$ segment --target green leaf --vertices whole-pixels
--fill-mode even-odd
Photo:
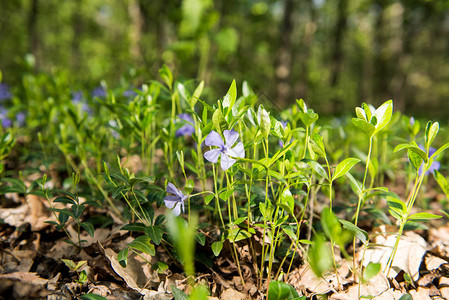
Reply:
[[[194,107],[202,93],[204,86],[204,81],[201,81],[197,88],[195,90],[192,96],[189,101],[190,108],[193,109],[194,109]]]
[[[416,170],[420,170],[419,169],[423,162],[423,159],[415,152],[409,149],[407,152],[408,158],[412,165]]]
[[[387,196],[387,204],[389,207],[391,209],[397,212],[402,216],[405,216],[407,210],[406,206],[404,202],[400,200],[390,196]]]
[[[252,234],[245,230],[238,227],[233,227],[235,228],[228,229],[228,240],[233,243],[249,238],[253,235]]]
[[[127,264],[128,252],[128,247],[127,247],[123,249],[118,253],[117,259],[120,264],[123,268],[126,268]]]
[[[206,241],[206,237],[204,233],[198,232],[197,234],[196,232],[195,238],[196,236],[196,241],[202,246],[204,246]]]
[[[401,150],[406,149],[414,152],[418,155],[426,162],[427,162],[428,158],[426,152],[419,148],[416,144],[411,143],[409,144],[401,144],[396,146],[393,152],[397,152]]]
[[[189,300],[189,297],[181,290],[177,288],[173,285],[171,285],[172,293],[175,300]]]
[[[322,166],[317,162],[313,160],[305,159],[303,161],[312,167],[312,168],[317,174],[323,178],[324,178],[329,181],[328,175]]]
[[[89,294],[84,294],[80,296],[81,300],[108,300],[108,299],[102,296],[91,293],[87,293]]]
[[[221,134],[222,134],[223,130],[225,130],[227,126],[227,124],[226,120],[221,111],[220,108],[217,108],[214,112],[212,117],[212,121],[215,129]]]
[[[347,158],[340,163],[338,164],[332,177],[332,181],[333,181],[342,176],[346,174],[353,166],[359,162],[360,162],[360,159],[354,158]]]
[[[67,259],[61,259],[67,267],[68,267],[72,270],[75,270],[76,269],[76,265],[74,261]]]
[[[232,106],[233,107],[236,100],[237,94],[236,84],[235,79],[232,82],[230,87],[227,93],[223,99],[223,108],[228,108],[228,113],[232,110]]]
[[[357,118],[367,121],[368,121],[367,118],[366,114],[364,109],[360,107],[356,107],[356,110],[355,108]]]
[[[435,179],[444,193],[446,194],[446,197],[449,197],[449,185],[447,180],[439,171],[435,170],[434,175]]]
[[[221,241],[216,241],[212,243],[211,247],[213,252],[216,257],[218,257],[223,247],[223,242]]]
[[[287,188],[285,188],[279,198],[279,200],[277,204],[284,209],[291,215],[293,215],[294,209],[294,199],[292,195],[290,190]]]
[[[162,239],[163,233],[163,229],[158,225],[154,225],[156,226],[151,226],[145,227],[145,234],[147,234],[156,245],[159,245]]]
[[[352,232],[358,239],[362,241],[362,243],[366,244],[368,236],[368,233],[364,230],[360,228],[354,224],[350,222],[345,220],[339,219],[339,222],[344,226],[342,227]]]
[[[426,144],[426,148],[429,148],[431,144],[435,138],[438,133],[439,129],[439,123],[437,122],[433,123],[432,125],[430,121],[429,121],[426,126],[425,136]]]
[[[94,226],[89,222],[84,222],[80,223],[80,224],[82,228],[83,227],[91,237],[94,237]]]
[[[442,152],[448,148],[449,148],[449,143],[446,143],[437,150],[435,152],[430,158],[432,159],[439,155]]]
[[[131,223],[126,225],[125,224],[122,228],[121,226],[121,230],[126,230],[136,232],[144,232],[146,227],[144,224],[140,223]]]
[[[268,138],[269,132],[270,134],[271,124],[271,120],[268,112],[264,109],[262,105],[259,107],[257,115],[259,124],[259,129],[263,137]]]
[[[393,110],[393,100],[389,100],[384,103],[378,108],[376,110],[373,117],[376,117],[377,121],[377,123],[375,127],[375,133],[377,133],[383,129],[389,122],[392,116]]]
[[[405,294],[403,295],[398,299],[401,300],[413,300],[413,297],[409,294]]]
[[[370,137],[372,137],[374,134],[375,130],[375,126],[371,124],[366,121],[361,119],[354,118],[353,117],[352,122],[358,129],[362,131]]]
[[[77,205],[75,204],[71,206],[71,209],[73,213],[75,219],[79,218],[85,209],[85,206],[83,205]]]
[[[331,252],[328,247],[322,234],[319,234],[315,236],[313,244],[309,252],[308,259],[311,268],[315,275],[320,278],[323,274],[330,270],[332,266]]]
[[[79,283],[82,285],[86,283],[88,279],[86,270],[82,270],[79,274],[79,277],[77,281]]]
[[[137,238],[129,244],[129,248],[130,247],[134,249],[150,255],[153,256],[155,255],[155,249],[153,244],[151,244],[151,240],[149,236],[144,235]]]
[[[290,285],[283,282],[277,281],[271,281],[269,285],[268,296],[268,300],[292,300],[300,298],[296,290]]]
[[[159,69],[159,74],[169,88],[171,90],[172,90],[173,78],[173,76],[169,68],[164,64],[160,70]]]
[[[380,263],[376,263],[370,262],[366,267],[364,270],[363,275],[363,281],[366,282],[373,277],[378,274],[381,269],[381,265]]]
[[[442,217],[442,216],[437,215],[425,212],[420,212],[422,213],[417,213],[409,216],[407,219],[407,220],[412,221],[425,221],[434,219],[438,219]]]
[[[324,158],[326,157],[325,148],[322,138],[318,133],[314,133],[314,134],[311,141],[311,146],[313,151],[318,155]]]
[[[207,205],[214,199],[215,195],[211,194],[210,194],[206,196],[204,200],[206,205]]]
[[[363,109],[365,113],[366,119],[366,121],[370,122],[372,118],[372,110],[370,109],[373,107],[369,105],[364,102],[363,102],[361,106]]]

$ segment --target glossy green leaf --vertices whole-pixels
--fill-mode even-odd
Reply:
[[[332,177],[332,181],[333,181],[342,176],[346,174],[353,166],[359,162],[360,162],[360,159],[354,158],[347,158],[340,163],[338,164]]]
[[[376,117],[377,121],[377,123],[375,127],[375,133],[376,133],[382,130],[390,121],[392,116],[393,110],[393,100],[389,100],[385,102],[378,108],[376,110],[373,117]]]
[[[269,132],[270,134],[271,124],[271,120],[268,112],[261,106],[259,106],[258,113],[258,115],[259,129],[263,137],[268,138]]]
[[[449,148],[449,143],[447,143],[445,144],[436,150],[434,154],[431,157],[432,159],[436,157],[441,153],[448,148]]]
[[[204,81],[201,81],[197,88],[195,90],[192,96],[189,101],[188,100],[191,109],[193,109],[201,95],[204,87]]]
[[[284,209],[291,215],[293,215],[294,209],[294,199],[292,195],[290,190],[287,188],[285,188],[279,198],[279,200],[277,204]]]
[[[91,293],[87,293],[89,294],[84,294],[80,296],[80,299],[83,300],[108,300],[108,299],[102,296]]]
[[[155,255],[155,250],[154,246],[151,242],[151,241],[150,237],[144,235],[137,238],[131,242],[128,246],[134,249],[150,255],[153,256]]]
[[[423,160],[416,152],[409,149],[407,152],[408,158],[412,165],[415,169],[416,170],[418,170],[422,164],[423,162]]]
[[[177,288],[173,285],[171,285],[172,292],[174,299],[175,300],[189,300],[189,297],[181,290]]]
[[[94,237],[94,226],[89,222],[81,222],[80,224],[83,229],[85,229],[88,234],[92,237]]]
[[[216,241],[212,243],[211,247],[213,252],[216,257],[218,257],[223,247],[223,242],[221,241]]]
[[[354,224],[350,222],[345,220],[339,219],[339,222],[344,226],[342,227],[352,232],[358,239],[362,241],[365,245],[368,239],[368,233],[364,230],[360,228]]]
[[[234,79],[227,93],[223,99],[223,107],[229,109],[228,112],[231,111],[232,107],[233,107],[236,100],[237,94],[236,83]]]
[[[217,108],[214,112],[212,118],[213,125],[216,130],[221,134],[222,134],[223,130],[226,130],[227,128],[227,123],[225,118],[223,115],[223,114],[219,108]]]
[[[354,118],[353,117],[352,122],[358,129],[362,131],[370,137],[372,137],[375,131],[375,126],[374,126],[366,121],[361,119]]]
[[[121,230],[126,230],[136,232],[144,232],[146,227],[144,224],[140,223],[131,223],[126,225],[125,224],[122,228],[121,226]]]
[[[322,166],[317,162],[313,160],[304,159],[306,160],[302,160],[313,168],[312,169],[317,173],[317,174],[323,178],[324,178],[329,181],[328,175]]]
[[[407,220],[412,221],[425,221],[434,219],[438,219],[442,217],[442,216],[429,213],[425,212],[420,212],[422,213],[416,213],[408,217]]]
[[[161,226],[160,225],[157,225],[153,226],[149,226],[145,227],[145,234],[149,236],[151,240],[152,241],[157,245],[159,245],[162,239],[163,234],[163,230]]]
[[[290,285],[286,283],[278,281],[271,281],[268,288],[268,300],[290,300],[299,299],[299,296],[296,290]]]
[[[427,162],[427,156],[426,152],[419,148],[416,144],[411,143],[409,144],[401,144],[396,146],[393,152],[397,152],[406,149],[414,152],[418,155],[426,162]]]
[[[404,202],[400,200],[390,196],[387,196],[387,204],[389,207],[391,209],[397,212],[402,216],[406,214],[407,210],[406,206]]]
[[[427,148],[430,147],[430,146],[438,133],[439,129],[439,124],[438,122],[434,122],[433,124],[429,121],[427,124],[425,134],[426,146]]]
[[[373,277],[378,274],[381,269],[381,265],[380,263],[376,263],[370,262],[366,267],[364,270],[363,275],[363,281],[366,282]]]
[[[172,87],[173,81],[173,76],[169,68],[164,64],[160,70],[159,69],[159,74],[171,91]]]
[[[323,138],[318,133],[314,133],[312,137],[311,144],[312,150],[318,155],[324,158],[326,157],[325,148],[323,141]]]
[[[127,264],[128,252],[128,247],[127,247],[123,249],[118,253],[117,259],[120,265],[124,268],[126,268]]]

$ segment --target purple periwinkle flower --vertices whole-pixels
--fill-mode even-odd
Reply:
[[[410,117],[409,121],[409,125],[412,126],[415,124],[415,120],[414,117]]]
[[[72,103],[76,104],[81,102],[83,98],[83,93],[80,91],[75,91],[77,92],[72,92]]]
[[[184,201],[189,197],[185,195],[171,183],[168,183],[166,188],[166,192],[171,194],[173,195],[167,195],[164,199],[165,204],[167,208],[172,209],[173,209],[172,213],[177,217],[180,213],[185,211]]]
[[[24,126],[26,117],[26,114],[24,112],[20,112],[16,114],[16,120],[18,123],[20,127]]]
[[[179,114],[178,117],[184,125],[177,130],[175,134],[177,136],[175,137],[187,136],[191,136],[195,131],[195,129],[193,125],[192,124],[194,123],[193,119],[189,114],[185,113],[181,114]]]
[[[245,154],[244,147],[242,142],[239,142],[233,149],[232,147],[238,139],[239,135],[240,134],[233,130],[224,130],[223,133],[225,140],[225,142],[217,132],[211,131],[204,141],[207,146],[215,146],[219,148],[212,149],[204,153],[204,157],[210,162],[217,163],[219,157],[221,156],[221,166],[222,170],[227,170],[237,161],[231,157],[245,158]]]
[[[1,126],[4,128],[8,128],[12,126],[12,120],[7,116],[8,112],[8,110],[3,107],[0,107],[0,114]]]
[[[439,169],[441,165],[439,161],[434,160],[427,171],[426,170],[425,175],[429,175],[429,174],[434,172],[435,170],[439,170]],[[436,149],[432,147],[429,147],[429,157],[431,157],[436,151]],[[422,163],[418,171],[419,176],[421,176],[422,175],[424,163]],[[425,151],[425,149],[423,145],[419,145],[419,148],[424,151]]]
[[[97,87],[96,87],[92,90],[91,95],[93,97],[103,98],[106,97],[106,92],[103,87],[99,86]]]
[[[7,84],[1,83],[0,84],[0,100],[10,99],[12,96],[9,90],[9,86]]]
[[[128,89],[123,92],[123,96],[129,98],[133,98],[138,94],[131,88],[129,89]]]

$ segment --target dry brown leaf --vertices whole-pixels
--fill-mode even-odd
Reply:
[[[50,216],[48,211],[43,203],[44,199],[34,195],[28,195],[25,203],[15,208],[0,208],[0,219],[3,219],[5,223],[15,227],[19,227],[24,224],[29,223],[33,231],[38,231],[44,228],[49,226],[49,224],[43,222],[50,220]]]
[[[35,273],[29,272],[13,272],[15,273],[4,274],[0,274],[0,279],[5,279],[16,280],[25,283],[27,283],[35,285],[43,285],[47,283],[49,281],[46,279],[44,279],[40,277]]]
[[[329,292],[334,289],[334,283],[336,286],[336,281],[331,283],[328,282],[323,279],[316,276],[308,264],[302,266],[301,269],[296,272],[292,272],[287,280],[287,283],[293,286],[296,290],[303,291],[306,289],[313,293],[318,294],[325,294]],[[300,276],[294,276],[298,274]],[[335,273],[333,276],[335,277]]]
[[[368,297],[376,297],[381,295],[386,292],[390,288],[388,280],[382,272],[380,272],[372,278],[366,284],[361,284],[360,289],[360,295]],[[358,295],[359,285],[352,285],[347,291],[339,293],[332,295],[330,299],[335,300],[358,299]]]
[[[402,236],[388,277],[396,277],[400,269],[407,273],[416,281],[419,277],[419,268],[426,251],[427,243],[421,236],[413,232],[408,232],[403,236]],[[364,255],[363,265],[366,266],[371,262],[377,263],[381,263],[382,267],[384,271],[393,248],[396,241],[396,235],[387,234],[376,236],[375,241],[376,244],[383,245],[367,249]]]
[[[231,288],[224,290],[222,294],[221,295],[220,299],[225,300],[243,300],[247,297],[244,294],[237,291]]]
[[[119,263],[117,259],[117,254],[111,249],[105,249],[105,255],[109,260],[113,269],[125,282],[130,288],[135,290],[144,295],[144,299],[172,299],[166,293],[147,289],[150,288],[157,288],[160,282],[157,272],[153,271],[148,263],[138,256],[133,253],[128,256],[128,263],[126,268],[123,268]],[[152,257],[145,254],[140,254],[144,256],[148,261],[152,261]]]
[[[418,287],[418,289],[409,291],[410,295],[412,296],[413,300],[429,300],[433,299],[430,297],[430,288]]]
[[[432,255],[425,257],[426,269],[430,271],[440,268],[441,265],[449,263],[448,261],[433,255]]]

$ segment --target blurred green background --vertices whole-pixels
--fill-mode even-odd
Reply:
[[[232,79],[236,79],[239,85],[246,80],[261,98],[275,108],[283,108],[300,98],[304,99],[320,114],[351,114],[355,106],[364,101],[377,105],[388,99],[394,100],[396,110],[419,117],[447,119],[449,110],[449,1],[411,0],[396,1],[392,0],[265,0],[116,0],[2,0],[0,18],[0,68],[3,73],[3,81],[12,86],[20,85],[24,72],[41,72],[67,76],[75,88],[96,86],[104,79],[110,86],[128,84],[136,86],[158,76],[158,70],[164,63],[171,68],[177,78],[205,80],[207,100],[211,102],[224,95]]]

